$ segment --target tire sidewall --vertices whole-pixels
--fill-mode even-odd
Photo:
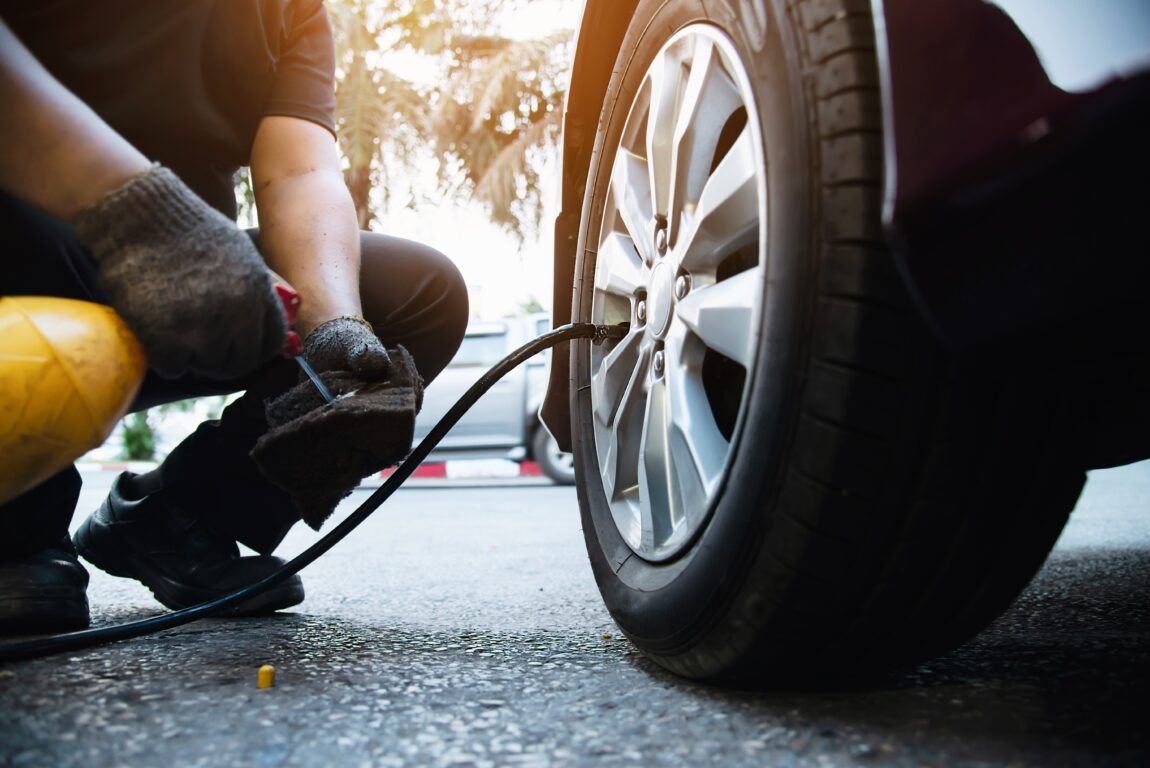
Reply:
[[[683,554],[666,563],[650,563],[633,554],[616,529],[599,475],[591,413],[587,342],[577,345],[572,360],[573,423],[584,533],[595,576],[608,608],[621,628],[646,651],[670,655],[687,650],[715,627],[744,587],[745,576],[770,526],[770,515],[794,425],[793,406],[800,394],[805,318],[809,313],[811,192],[807,126],[797,52],[782,3],[702,2],[695,0],[659,0],[641,3],[626,37],[600,121],[584,205],[576,277],[576,318],[589,321],[595,268],[594,255],[614,149],[632,101],[653,56],[678,29],[699,20],[720,26],[734,41],[750,77],[757,108],[767,159],[767,215],[766,270],[770,296],[765,296],[759,358],[747,381],[749,398],[732,444],[732,458],[707,524]],[[752,635],[729,626],[723,628],[732,644]]]

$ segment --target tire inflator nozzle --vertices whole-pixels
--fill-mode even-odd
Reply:
[[[630,324],[625,322],[612,325],[596,325],[594,335],[592,338],[592,344],[601,344],[608,340],[619,340],[627,336],[630,330]]]
[[[334,399],[330,391],[316,372],[302,354],[294,357],[294,361],[298,364],[324,400],[328,404],[332,403]]]

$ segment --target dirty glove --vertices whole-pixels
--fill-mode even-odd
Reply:
[[[387,351],[375,335],[371,326],[367,321],[359,317],[343,316],[325,322],[316,327],[305,339],[302,353],[316,371],[346,371],[366,381],[373,381],[385,378],[391,369],[391,362]]]
[[[329,371],[318,374],[336,399],[326,404],[310,380],[303,381],[280,396],[264,403],[270,430],[258,440],[250,455],[270,482],[289,493],[303,520],[317,531],[338,504],[365,477],[400,462],[411,450],[416,416],[422,404],[423,383],[410,355],[401,345],[390,350],[391,370],[386,380],[367,381],[347,371]]]
[[[74,223],[77,236],[90,248],[97,265],[97,282],[112,307],[127,321],[145,349],[151,369],[164,378],[174,378],[190,373],[226,380],[247,373],[282,350],[288,330],[283,310],[274,290],[265,264],[248,236],[231,221],[200,199],[170,170],[157,166],[136,176],[81,213]]]

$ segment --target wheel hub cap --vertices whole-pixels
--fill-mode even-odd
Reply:
[[[655,339],[661,339],[665,336],[672,318],[673,298],[673,281],[670,269],[664,262],[656,265],[652,271],[648,291],[648,312],[649,332]]]

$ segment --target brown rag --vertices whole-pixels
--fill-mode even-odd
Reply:
[[[411,450],[415,418],[422,404],[423,383],[408,352],[401,346],[388,350],[393,365],[388,379],[369,384],[347,372],[324,372],[319,375],[336,399],[328,405],[310,381],[305,381],[265,404],[270,430],[258,440],[250,455],[267,478],[291,496],[304,521],[317,531],[341,500],[350,494],[362,478],[399,463]]]

